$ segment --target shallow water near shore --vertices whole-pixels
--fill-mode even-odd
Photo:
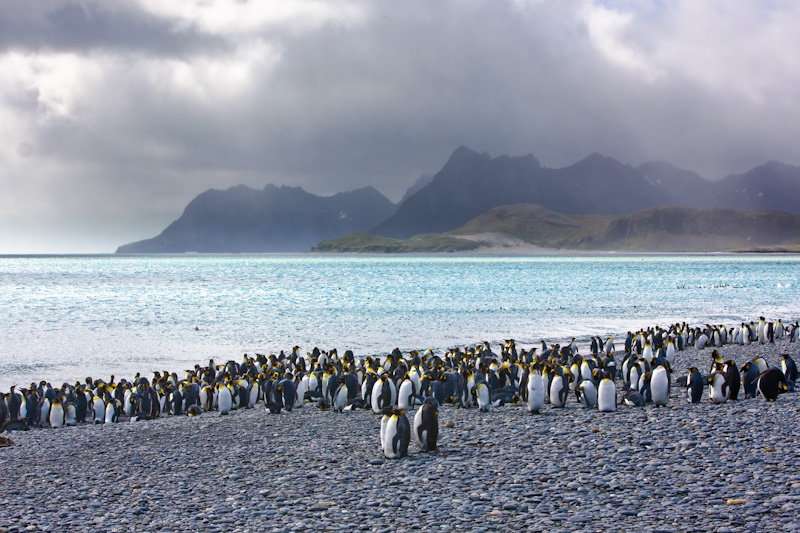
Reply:
[[[643,326],[678,322],[732,324],[760,317],[794,323],[800,315],[800,256],[648,255],[512,256],[327,256],[301,255],[231,255],[23,257],[0,257],[0,308],[5,313],[0,335],[0,390],[42,379],[57,383],[92,377],[146,375],[155,370],[180,371],[207,360],[239,359],[244,353],[275,353],[292,347],[351,350],[358,356],[386,353],[396,346],[404,351],[430,348],[437,350],[513,338],[524,347],[546,342],[563,342],[575,336],[585,343],[591,335],[618,335]]]

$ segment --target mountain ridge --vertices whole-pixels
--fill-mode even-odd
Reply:
[[[408,190],[403,200],[396,206],[372,186],[320,198],[297,187],[267,185],[260,191],[241,185],[224,190],[211,189],[200,194],[187,204],[182,215],[156,237],[120,246],[116,253],[247,252],[305,252],[322,241],[352,233],[367,233],[395,239],[405,239],[417,235],[446,233],[460,228],[473,219],[497,207],[522,203],[540,205],[551,213],[578,215],[625,215],[651,207],[665,206],[762,210],[800,214],[800,168],[771,160],[742,174],[732,174],[718,181],[710,181],[689,170],[681,169],[665,161],[648,162],[635,167],[595,152],[568,166],[557,168],[544,167],[534,155],[492,157],[463,145],[454,150],[442,168],[432,177],[422,176]]]
[[[305,252],[320,241],[340,235],[364,230],[393,212],[397,207],[371,186],[326,197],[316,196],[299,187],[279,186],[268,184],[260,191],[241,184],[224,190],[210,189],[202,193],[189,202],[180,217],[155,237],[120,246],[115,253],[175,253],[196,252],[219,253]]]

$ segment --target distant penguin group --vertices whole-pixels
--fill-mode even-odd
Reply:
[[[421,452],[439,451],[439,411],[445,404],[486,413],[506,405],[521,405],[534,416],[546,408],[562,410],[571,402],[603,414],[627,407],[669,407],[673,388],[685,388],[686,401],[694,404],[706,401],[715,405],[760,396],[767,402],[777,401],[781,394],[794,391],[799,371],[790,353],[781,354],[780,366],[771,366],[759,355],[740,365],[722,356],[726,344],[797,342],[799,324],[772,323],[762,319],[727,330],[724,326],[690,327],[684,323],[629,332],[623,342],[615,343],[612,337],[592,337],[589,353],[580,353],[575,338],[563,346],[542,341],[538,347],[519,350],[513,340],[504,341],[495,351],[487,341],[471,348],[454,348],[441,355],[430,350],[402,353],[398,348],[383,356],[356,358],[350,349],[340,356],[335,350],[301,354],[298,347],[278,355],[243,356],[243,361],[193,366],[182,379],[174,372],[154,372],[152,380],[138,374],[131,380],[87,380],[55,388],[45,381],[21,389],[13,385],[8,393],[0,393],[0,431],[12,431],[43,427],[63,428],[85,423],[114,424],[121,420],[142,421],[168,416],[198,417],[214,411],[221,416],[262,405],[266,412],[277,415],[308,405],[335,413],[359,410],[380,415],[380,450],[387,460],[407,457],[412,438]],[[693,346],[695,350],[711,350],[711,362],[690,367],[686,376],[672,377],[677,354]]]

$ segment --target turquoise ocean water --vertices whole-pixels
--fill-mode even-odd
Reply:
[[[431,348],[440,352],[448,348],[513,338],[523,347],[578,338],[584,342],[592,335],[620,335],[631,329],[682,321],[731,325],[763,315],[788,322],[800,319],[800,256],[629,256],[615,255],[560,257],[430,256],[320,256],[304,255],[8,257],[0,258],[0,390],[44,379],[57,383],[91,377],[128,377],[157,370],[181,371],[198,363],[239,359],[245,353],[276,353],[298,344],[302,349],[351,349],[359,356],[385,353],[398,346],[402,351]]]

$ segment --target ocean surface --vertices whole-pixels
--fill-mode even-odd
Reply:
[[[731,325],[764,317],[789,323],[800,319],[800,256],[652,255],[618,255],[538,257],[454,256],[325,256],[301,255],[248,255],[0,257],[0,391],[14,384],[22,386],[44,379],[56,384],[85,378],[132,377],[137,371],[150,377],[155,370],[183,371],[211,358],[219,362],[257,353],[272,354],[299,345],[304,353],[314,348],[352,350],[358,356],[384,354],[397,347],[404,351],[430,348],[440,353],[453,346],[469,346],[485,341],[495,344],[512,337],[522,347],[577,339],[585,344],[592,335],[619,337],[629,330],[684,321],[694,325],[709,323]]]

